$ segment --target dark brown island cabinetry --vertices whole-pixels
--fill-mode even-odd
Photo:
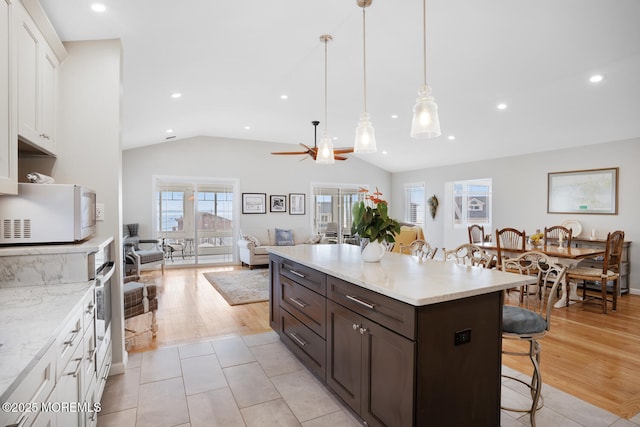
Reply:
[[[283,343],[321,380],[370,426],[404,427],[409,426],[500,426],[501,319],[502,295],[500,291],[421,306],[414,306],[271,253],[270,262],[272,284],[270,304],[271,325],[279,334]]]

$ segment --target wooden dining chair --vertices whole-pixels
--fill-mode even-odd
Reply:
[[[437,252],[438,248],[433,248],[426,240],[422,239],[416,239],[409,244],[400,246],[400,254],[416,255],[422,258],[433,259]]]
[[[567,273],[567,278],[568,282],[575,281],[582,281],[583,295],[583,301],[587,301],[593,299],[601,299],[603,315],[607,313],[607,302],[612,302],[612,310],[615,311],[617,307],[617,298],[619,291],[619,278],[625,232],[619,230],[608,234],[607,238],[604,258],[602,262],[602,268],[580,267],[569,269]],[[587,282],[596,282],[600,284],[601,292],[598,296],[592,295],[587,297]],[[612,281],[612,296],[611,301],[607,296],[607,284]]]
[[[481,266],[485,268],[493,268],[497,264],[496,256],[487,252],[483,249],[475,245],[468,243],[459,246],[452,250],[444,250],[443,255],[443,259],[445,262],[452,261],[462,265]]]
[[[504,228],[502,229],[496,229],[496,237],[497,259],[499,268],[502,268],[503,264],[503,255],[525,252],[526,236],[525,230],[520,231],[513,228]]]
[[[485,241],[485,237],[484,226],[476,224],[468,226],[468,230],[469,242],[470,244],[481,243]]]
[[[562,236],[563,241],[566,242],[567,247],[571,247],[572,234],[573,230],[569,228],[559,225],[549,227],[544,227],[544,241],[546,245],[550,243],[559,245],[560,240],[560,236]]]

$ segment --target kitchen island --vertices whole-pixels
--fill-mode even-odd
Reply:
[[[270,252],[270,322],[288,348],[357,414],[371,426],[498,426],[500,422],[501,331],[503,290],[534,282],[529,277],[388,252],[378,264],[362,262],[359,247],[350,245],[299,245],[291,247],[273,247]]]

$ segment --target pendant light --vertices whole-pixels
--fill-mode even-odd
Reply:
[[[426,70],[426,0],[423,0],[423,37],[424,45],[423,49],[424,83],[418,92],[418,97],[413,109],[413,116],[411,132],[411,137],[417,139],[434,138],[441,135],[437,104],[431,94],[431,88],[427,85]]]
[[[333,144],[328,135],[327,124],[327,48],[328,42],[332,40],[332,35],[323,35],[319,38],[325,45],[325,68],[324,72],[325,76],[324,102],[324,129],[323,136],[320,140],[316,157],[316,163],[321,164],[334,164],[335,158]]]
[[[372,153],[377,151],[375,136],[375,131],[370,120],[370,116],[367,111],[366,84],[366,24],[365,11],[371,4],[373,0],[357,0],[357,6],[362,7],[363,19],[363,55],[364,85],[364,111],[360,116],[360,120],[357,126],[354,147],[354,153]]]

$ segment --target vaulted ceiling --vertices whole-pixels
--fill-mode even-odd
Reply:
[[[428,140],[413,140],[409,137],[413,104],[423,79],[422,8],[421,0],[375,0],[366,11],[367,106],[376,130],[378,153],[357,155],[364,160],[392,172],[408,170],[640,137],[640,2],[636,0],[543,0],[526,2],[509,0],[427,0],[427,78],[439,107],[442,137]],[[324,128],[324,46],[318,38],[324,33],[334,36],[328,47],[328,76],[327,129],[336,146],[352,146],[358,118],[363,109],[363,64],[362,11],[353,0],[256,0],[234,1],[212,0],[99,0],[107,7],[104,13],[93,12],[86,0],[40,0],[62,41],[120,38],[123,46],[123,145],[125,149],[158,143],[175,144],[181,139],[198,135],[313,145],[313,120],[320,120],[319,132]],[[604,77],[600,83],[590,83],[589,78],[596,73]],[[502,111],[495,107],[501,102],[508,106]],[[175,99],[169,95],[178,92],[183,96]]]

